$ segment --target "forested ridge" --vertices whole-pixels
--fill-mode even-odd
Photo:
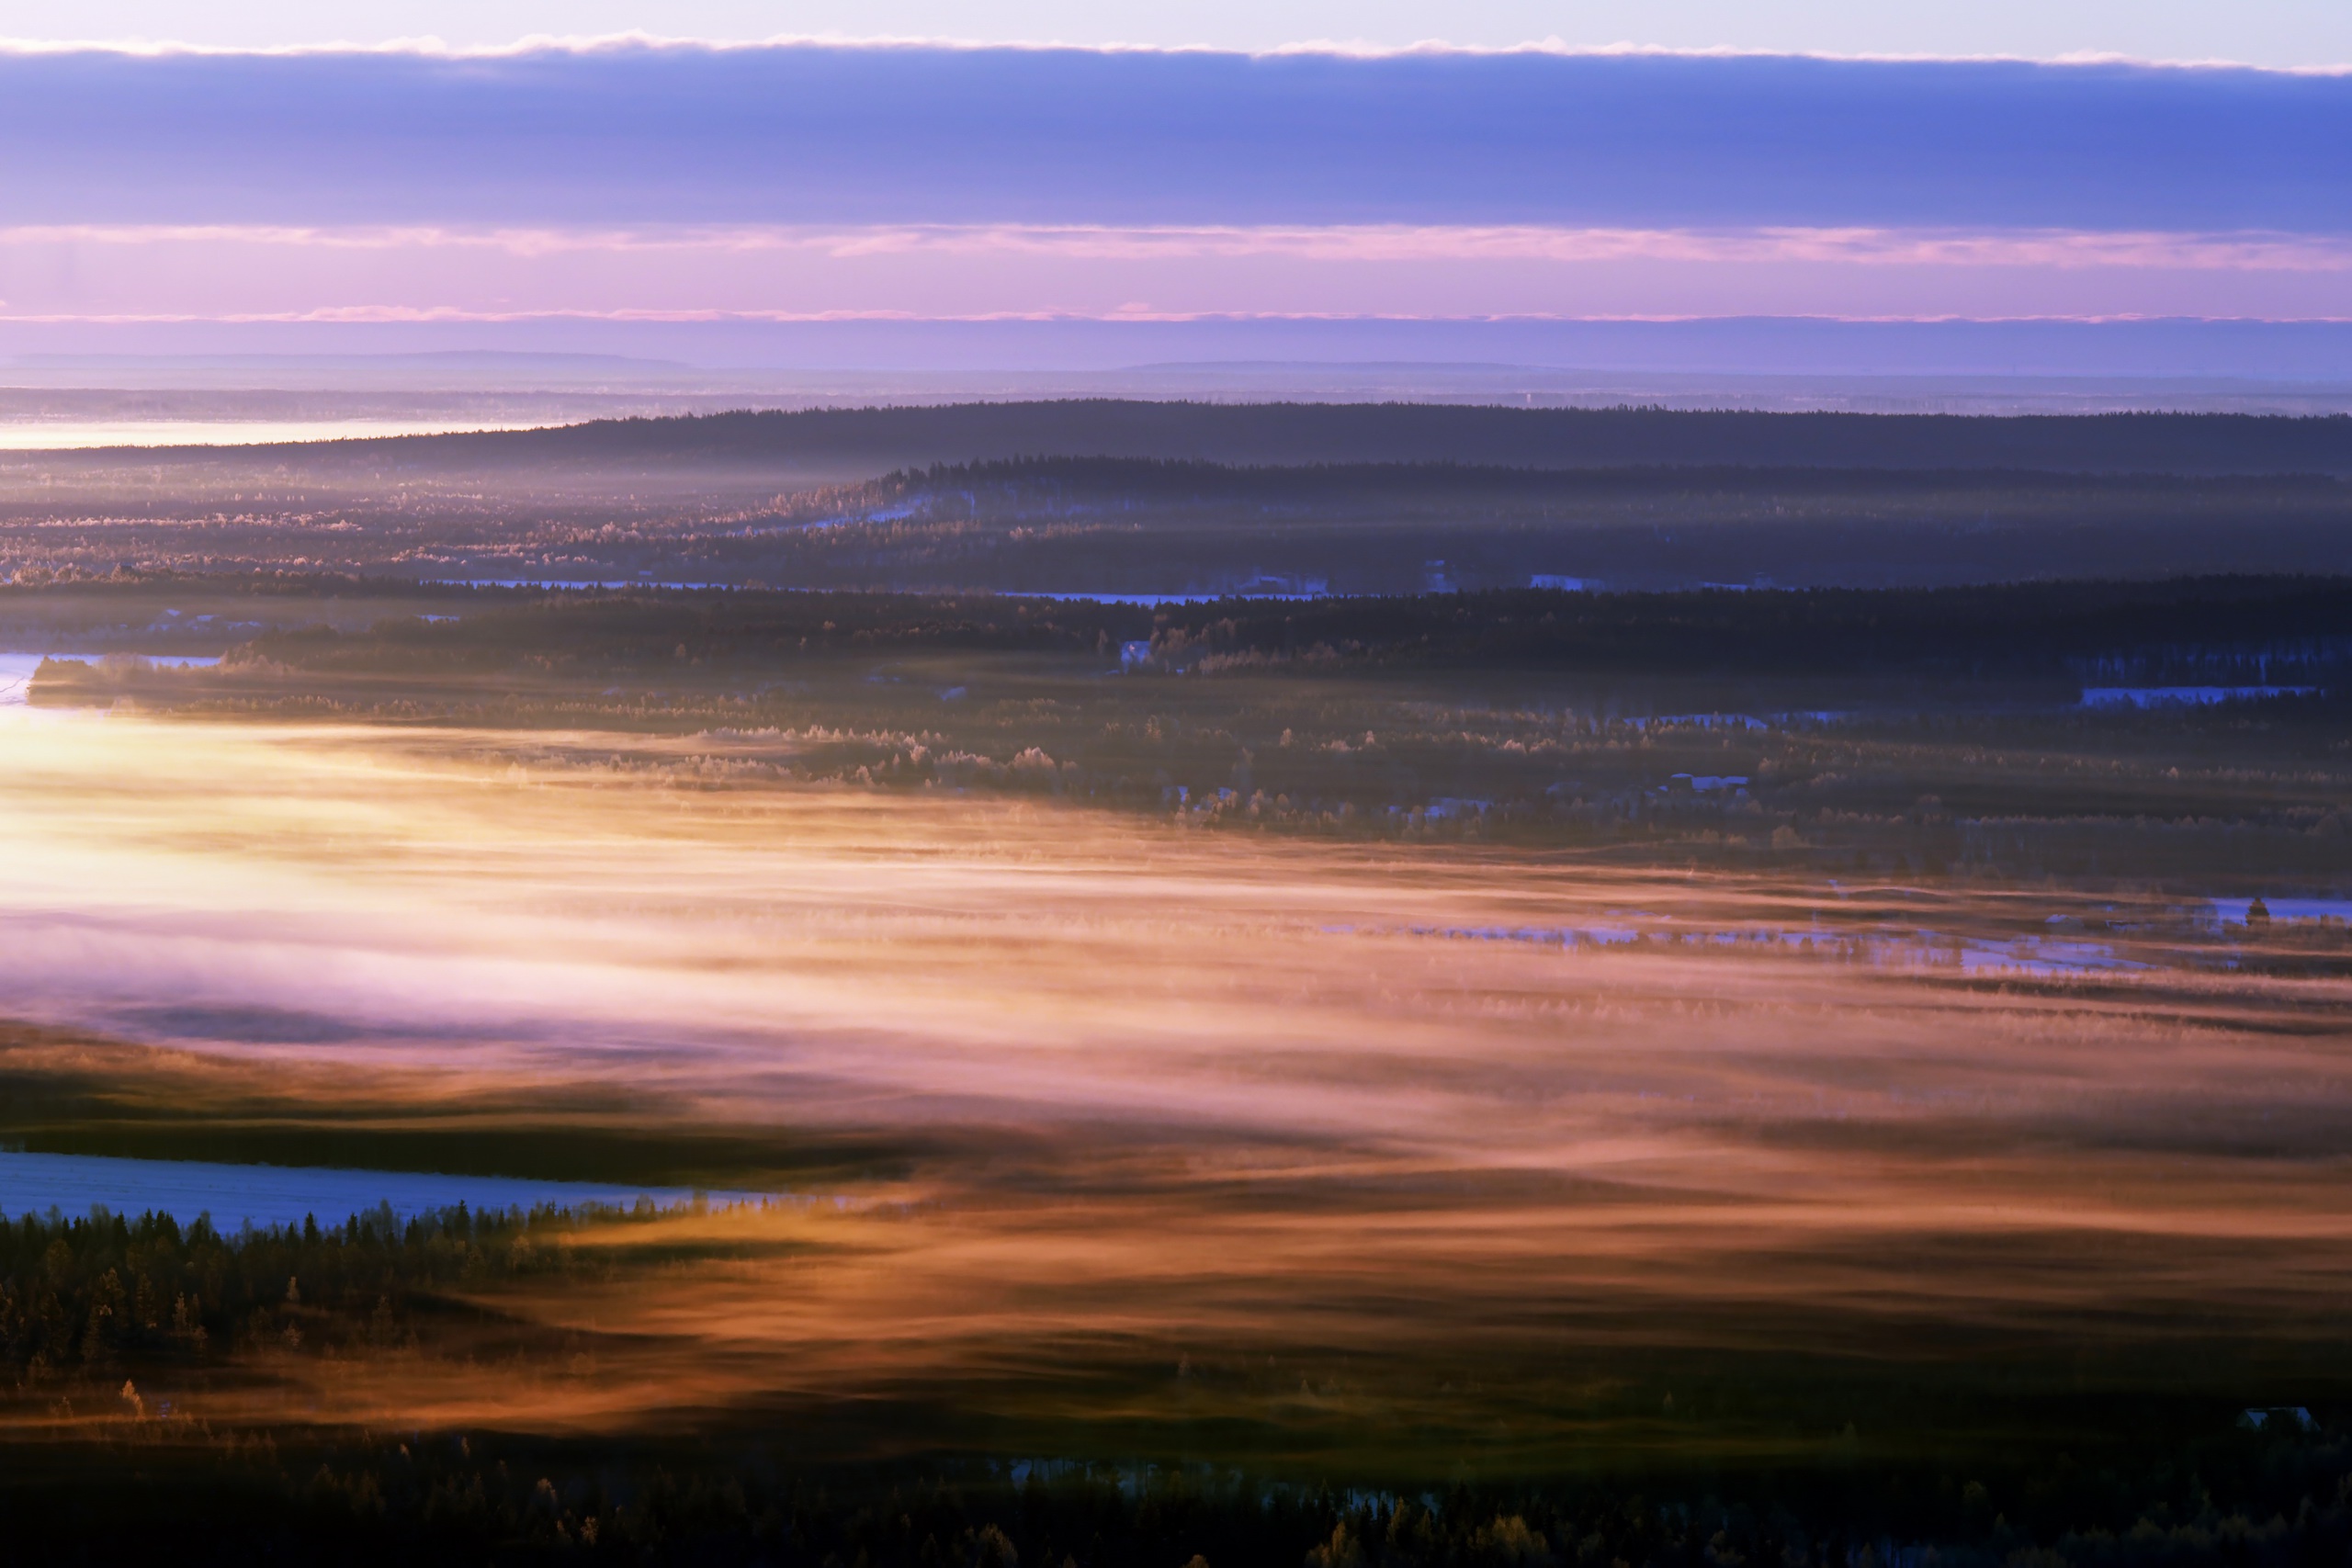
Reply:
[[[683,660],[761,664],[927,649],[1118,656],[1119,644],[1148,639],[1159,668],[1191,668],[1214,656],[1280,660],[1314,655],[1313,670],[1467,666],[1539,671],[1858,672],[1900,671],[2068,677],[2104,670],[2140,680],[2199,675],[2256,681],[2334,668],[2352,654],[2352,582],[2343,579],[2243,578],[1923,590],[1812,590],[1609,594],[1529,590],[1288,602],[1249,598],[1159,606],[991,595],[607,591],[524,596],[514,591],[449,592],[469,613],[447,620],[390,619],[361,634],[315,627],[268,632],[230,653],[228,667],[276,666],[322,671],[491,671],[560,657],[594,669],[674,668]],[[88,678],[74,666],[44,670],[43,686]]]
[[[1986,468],[1882,468],[1846,466],[1623,465],[1564,468],[1438,460],[1238,464],[1178,458],[1021,457],[898,469],[873,483],[876,494],[906,496],[976,492],[1025,499],[1260,501],[1295,502],[1355,496],[1488,502],[1703,492],[1833,498],[2041,491],[2055,495],[2194,494],[2251,500],[2282,497],[2352,501],[2352,483],[2330,474],[2128,475]]]
[[[2064,472],[2352,474],[2352,418],[2154,412],[2022,416],[1672,411],[1654,408],[1542,409],[1414,403],[1243,403],[1071,400],[779,411],[604,420],[546,429],[392,437],[235,449],[239,460],[460,469],[559,465],[637,467],[897,468],[1036,457],[1103,457],[1254,465],[1438,463],[1544,468],[1658,465],[1764,468],[1980,468]],[[181,448],[175,454],[119,453],[91,460],[138,463],[230,456],[231,449]]]

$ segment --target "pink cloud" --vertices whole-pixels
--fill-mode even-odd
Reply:
[[[1623,228],[1523,225],[988,225],[537,227],[200,225],[24,225],[0,230],[0,320],[17,321],[466,321],[569,317],[616,321],[1339,317],[1551,318],[1820,315],[1879,318],[2202,316],[2333,319],[2352,315],[2352,238],[2258,231],[2196,232],[1862,227]]]

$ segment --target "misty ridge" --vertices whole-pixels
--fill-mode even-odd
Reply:
[[[257,447],[27,454],[0,461],[20,481],[0,513],[0,565],[19,582],[133,572],[312,570],[455,581],[636,581],[896,591],[1152,594],[1410,592],[1553,584],[1649,591],[1702,586],[1864,586],[2352,570],[2352,419],[2125,414],[2078,418],[1735,414],[1382,405],[1218,405],[1075,401],[844,410],[606,422],[545,430]]]
[[[1995,468],[2098,473],[2352,473],[2352,417],[2184,413],[1999,416],[1676,411],[1645,408],[1527,410],[1423,403],[1234,403],[1059,400],[915,406],[752,412],[599,421],[542,430],[393,437],[240,451],[263,463],[301,458],[320,465],[487,470],[555,462],[653,470],[678,464],[818,472],[1032,457],[1128,457],[1250,465],[1442,462],[1533,468],[1656,465],[1767,468]],[[188,462],[232,455],[192,449],[109,460]]]

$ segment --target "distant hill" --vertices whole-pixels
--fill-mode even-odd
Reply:
[[[650,472],[707,468],[824,479],[877,476],[892,469],[1025,457],[1123,457],[1250,465],[1438,463],[1551,469],[1629,466],[1917,469],[1995,469],[2108,474],[2352,474],[2352,417],[2303,418],[2200,413],[1992,416],[1544,409],[1424,404],[1231,404],[1088,400],[778,412],[611,420],[539,430],[402,437],[269,447],[85,456],[87,461],[246,460],[377,469],[463,471],[556,468]]]
[[[1006,458],[895,470],[860,488],[874,502],[961,498],[982,509],[1045,509],[1066,503],[1281,504],[1300,507],[1364,503],[1491,506],[1709,493],[1828,501],[1928,496],[1997,498],[2028,491],[2054,498],[2210,497],[2245,501],[2298,498],[2339,504],[2352,502],[2352,481],[2314,472],[2211,474],[2119,473],[1975,467],[1731,467],[1692,464],[1634,464],[1567,468],[1476,466],[1449,461],[1336,463],[1245,466],[1177,459],[1076,457]]]

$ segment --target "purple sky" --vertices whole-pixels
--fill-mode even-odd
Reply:
[[[196,341],[284,345],[375,327],[458,343],[611,347],[683,329],[752,344],[811,324],[987,321],[1462,323],[1768,318],[1915,321],[2352,320],[2352,75],[2244,70],[1704,55],[1420,52],[1379,56],[798,45],[740,49],[618,47],[474,54],[327,51],[262,54],[24,50],[0,55],[0,353],[136,350]]]

